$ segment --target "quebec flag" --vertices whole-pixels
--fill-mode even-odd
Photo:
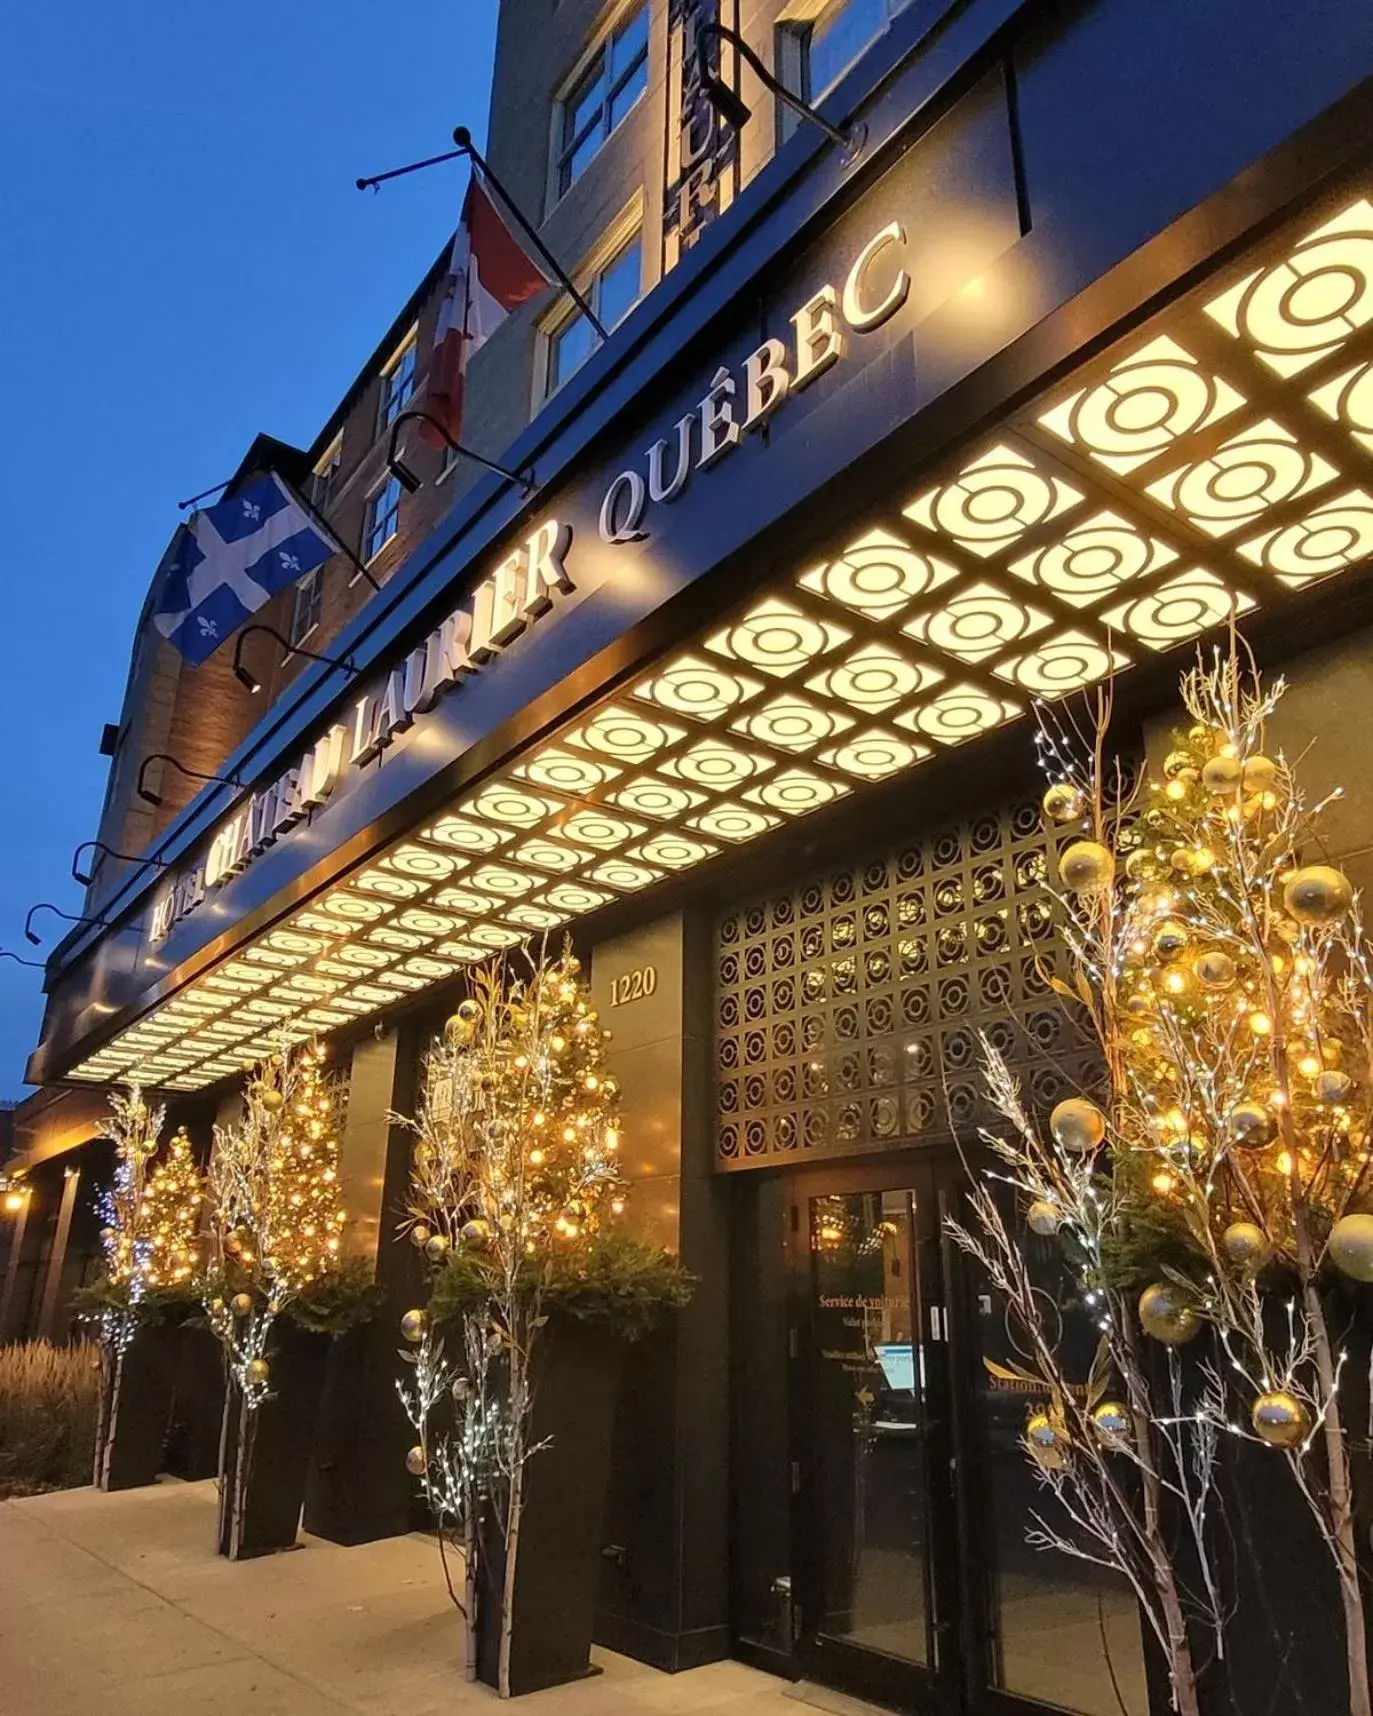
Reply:
[[[189,521],[178,528],[158,568],[153,624],[187,661],[198,666],[272,596],[302,579],[341,548],[321,523],[313,518],[277,474],[258,474],[226,500],[192,514]]]

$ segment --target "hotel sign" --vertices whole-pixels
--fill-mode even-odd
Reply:
[[[179,873],[159,894],[153,904],[148,939],[156,947],[174,926],[332,796],[349,773],[384,754],[393,741],[448,691],[482,669],[533,622],[551,610],[555,597],[575,588],[565,563],[572,539],[571,527],[553,519],[544,523],[498,565],[461,606],[453,612],[374,687],[356,699],[347,719],[334,724],[273,782],[244,801],[215,832],[204,858]]]

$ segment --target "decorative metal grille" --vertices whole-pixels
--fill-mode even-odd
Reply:
[[[1095,1047],[1048,985],[1047,974],[1062,972],[1067,960],[1054,930],[1059,908],[1044,883],[1057,843],[1043,830],[1037,802],[1012,804],[729,913],[717,924],[717,1158],[722,1169],[770,1166],[789,1156],[837,1156],[967,1134],[987,1118],[979,1071],[978,1031],[985,1031],[1021,1075],[1031,1109],[1046,1109],[1070,1089],[1092,1085],[1100,1068]]]

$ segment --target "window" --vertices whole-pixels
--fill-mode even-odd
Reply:
[[[782,25],[778,67],[785,82],[810,102],[819,102],[837,83],[910,0],[830,0],[808,22]],[[787,121],[788,134],[795,119]]]
[[[289,638],[292,645],[298,644],[313,630],[320,620],[323,598],[323,567],[318,567],[296,586],[294,603],[289,632]]]
[[[413,329],[405,343],[383,370],[381,396],[381,429],[387,429],[406,406],[413,392],[415,380],[417,350],[415,333]]]
[[[400,483],[395,476],[390,476],[382,487],[369,498],[365,515],[362,554],[364,562],[370,562],[396,534],[401,493]]]
[[[582,290],[596,315],[609,331],[628,314],[638,300],[641,290],[642,246],[641,235],[637,233],[596,270]],[[590,355],[598,342],[595,332],[581,311],[575,309],[570,317],[559,323],[549,336],[546,394],[552,396]]]
[[[326,513],[333,500],[333,490],[341,468],[342,438],[340,434],[314,467],[311,498],[314,508],[321,513]]]
[[[642,4],[609,34],[561,104],[557,182],[560,195],[567,192],[647,88],[649,7]]]

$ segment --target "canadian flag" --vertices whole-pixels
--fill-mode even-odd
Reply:
[[[438,317],[423,409],[439,421],[455,441],[460,438],[465,377],[472,354],[486,342],[511,312],[551,283],[551,279],[529,256],[517,240],[475,171],[469,184],[451,254],[443,300]],[[444,441],[435,426],[421,422],[420,433],[436,446]]]

